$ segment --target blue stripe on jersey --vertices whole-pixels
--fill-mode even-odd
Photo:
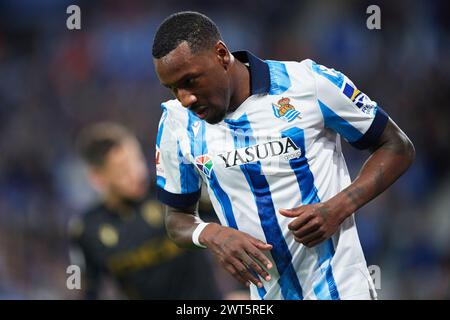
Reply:
[[[312,68],[315,72],[331,81],[331,82],[339,88],[341,88],[343,84],[344,80],[344,75],[341,73],[337,71],[318,64],[313,61],[312,62]]]
[[[214,172],[211,173],[211,178],[209,178],[209,184],[221,206],[223,212],[228,226],[237,230],[238,228],[234,215],[230,199],[227,193],[222,189]]]
[[[284,298],[288,300],[294,300],[303,299],[302,289],[295,271],[292,264],[292,257],[280,227],[278,223],[269,185],[266,178],[262,173],[261,163],[259,162],[241,165],[240,167],[249,185],[254,196],[259,216],[264,234],[268,243],[273,246],[271,253],[277,267],[280,277],[278,281]],[[225,120],[234,134],[235,148],[240,148],[250,146],[250,142],[255,143],[251,126],[247,118],[246,114],[236,121],[232,120]]]
[[[329,239],[317,247],[317,251],[319,260],[318,262],[322,273],[325,277],[325,281],[320,281],[314,289],[316,296],[320,299],[326,299],[339,300],[340,298],[336,283],[334,279],[331,263],[331,261],[335,253],[333,243],[331,239]]]
[[[290,165],[296,176],[302,198],[302,204],[304,205],[321,202],[314,184],[314,177],[309,167],[308,161],[305,155],[305,149],[304,130],[294,127],[282,132],[282,137],[290,137],[301,151],[301,157],[289,160]],[[324,274],[326,282],[320,281],[314,289],[316,296],[320,299],[331,299],[335,300],[339,299],[339,295],[332,271],[331,260],[334,255],[334,248],[331,238],[317,247],[320,271]],[[328,286],[328,291],[327,293],[326,286]]]
[[[167,109],[164,104],[161,104],[161,108],[163,109],[163,113],[160,122],[157,135],[156,142],[157,149],[159,149],[161,140],[163,133],[165,121],[167,117]],[[156,182],[158,187],[163,188],[165,187],[166,182],[166,178],[165,178],[161,176],[157,175],[157,180]]]
[[[191,154],[195,158],[202,155],[206,155],[208,152],[205,135],[206,129],[205,122],[200,120],[196,115],[189,111],[188,112],[188,132],[190,140]],[[228,226],[233,228],[238,229],[236,221],[234,215],[230,199],[226,192],[222,189],[216,176],[212,170],[209,180],[209,185],[221,206],[224,215]],[[197,128],[198,126],[198,130],[195,134],[194,129]]]
[[[343,136],[347,141],[351,143],[359,140],[363,135],[359,130],[354,127],[347,121],[334,112],[334,111],[318,99],[319,106],[324,118],[325,126],[329,128],[334,130]]]
[[[278,61],[265,60],[269,67],[270,77],[270,88],[269,95],[277,95],[281,94],[290,88],[291,83],[285,64]]]
[[[164,189],[166,182],[166,178],[165,178],[161,176],[157,175],[157,186]]]
[[[180,181],[181,193],[184,194],[191,193],[195,192],[199,190],[199,175],[195,168],[193,164],[189,163],[182,153],[180,146],[179,141],[177,141],[177,150],[179,165],[180,177]]]
[[[246,117],[241,117],[241,118],[233,121],[233,125],[237,128],[233,132],[233,141],[235,146],[246,146],[255,144],[256,140],[252,136],[252,135],[247,133],[247,129],[246,125],[248,121]],[[267,293],[263,285],[262,289],[257,287],[258,293],[262,301]],[[252,272],[253,275],[257,278],[259,277],[256,273]],[[225,120],[227,123],[232,120]]]
[[[158,148],[160,147],[160,143],[162,136],[164,128],[165,121],[167,117],[167,109],[164,104],[161,104],[161,108],[163,109],[163,112],[159,126],[156,140],[156,144]]]
[[[264,286],[260,288],[258,287],[257,286],[258,295],[259,295],[261,300],[264,300],[264,298],[267,293],[266,288],[265,290]],[[253,269],[249,269],[250,273],[256,278],[260,278],[258,274]]]
[[[195,157],[202,155],[206,155],[208,151],[207,152],[207,147],[205,139],[205,126],[202,120],[196,116],[193,112],[187,110],[188,116],[188,123],[187,128],[190,141],[191,154]]]

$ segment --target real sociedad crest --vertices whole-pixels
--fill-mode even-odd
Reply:
[[[290,104],[290,99],[288,98],[283,98],[278,101],[278,103],[272,103],[272,107],[274,114],[276,117],[284,120],[290,122],[297,118],[301,119],[300,112],[296,110],[294,106]]]

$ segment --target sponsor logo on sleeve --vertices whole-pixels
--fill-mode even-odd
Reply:
[[[376,106],[377,106],[376,102],[372,101],[369,97],[359,90],[353,85],[350,83],[346,82],[343,88],[343,92],[345,96],[346,96],[363,112],[367,114],[373,114]]]

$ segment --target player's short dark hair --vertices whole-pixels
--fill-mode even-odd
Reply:
[[[76,148],[82,159],[90,166],[100,168],[105,164],[106,157],[113,148],[118,146],[126,139],[134,138],[134,135],[127,129],[121,125],[109,122],[101,122],[84,128],[78,136],[76,142]]]
[[[156,33],[153,44],[152,53],[153,57],[157,59],[164,57],[173,50],[181,43],[186,41],[192,53],[196,53],[213,46],[221,39],[221,36],[217,26],[211,19],[201,13],[189,11],[184,11],[173,14],[166,18],[159,27]]]

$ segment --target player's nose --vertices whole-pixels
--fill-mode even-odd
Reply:
[[[195,95],[190,92],[186,90],[180,89],[178,89],[177,94],[176,93],[177,98],[181,103],[184,107],[188,107],[197,102],[197,99]]]

